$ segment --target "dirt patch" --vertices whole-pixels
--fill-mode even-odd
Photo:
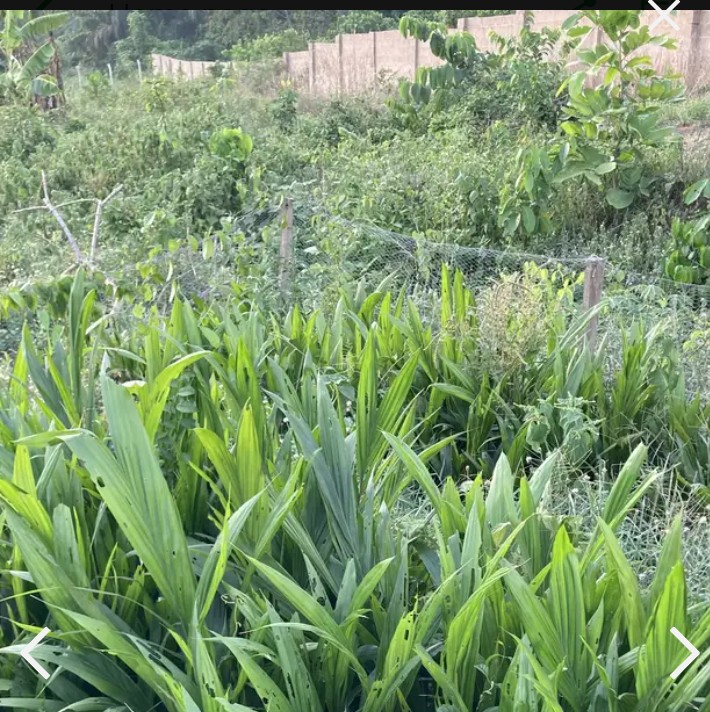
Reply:
[[[695,145],[706,145],[710,144],[710,124],[687,124],[678,126],[677,129],[683,138],[684,144],[688,147]]]

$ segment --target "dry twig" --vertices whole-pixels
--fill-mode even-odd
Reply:
[[[49,192],[47,184],[46,173],[42,171],[43,203],[46,208],[52,215],[59,224],[73,251],[78,262],[82,263],[85,261],[78,244],[63,218],[56,208],[52,204],[49,196]]]
[[[115,187],[107,197],[103,199],[97,199],[97,204],[94,222],[90,252],[90,262],[94,262],[94,259],[98,242],[101,218],[104,206],[122,190],[123,186],[121,185]]]

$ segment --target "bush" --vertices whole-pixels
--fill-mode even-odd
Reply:
[[[285,52],[293,52],[308,49],[308,36],[293,29],[287,29],[278,33],[269,34],[253,39],[243,40],[236,44],[226,53],[234,61],[250,62],[263,60],[281,56]]]
[[[354,10],[338,18],[335,29],[332,33],[333,37],[338,34],[361,33],[389,30],[397,28],[397,21],[393,18],[384,16],[380,11],[374,10]]]
[[[693,222],[688,222],[675,218],[672,223],[669,251],[664,264],[664,272],[672,280],[683,283],[710,286],[710,231],[708,227],[710,223],[710,216]]]

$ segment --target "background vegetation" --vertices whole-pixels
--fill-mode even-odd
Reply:
[[[706,96],[687,97],[676,79],[660,76],[629,52],[668,41],[639,27],[637,11],[588,11],[559,33],[523,31],[492,55],[480,52],[468,35],[443,36],[440,13],[405,15],[399,29],[427,40],[444,64],[399,85],[385,83],[367,96],[324,101],[299,95],[264,57],[311,31],[321,36],[348,23],[392,23],[391,15],[321,13],[324,26],[310,25],[305,11],[216,11],[192,18],[187,11],[103,15],[90,10],[80,18],[99,38],[109,20],[128,24],[96,44],[70,19],[63,41],[93,55],[98,68],[112,52],[133,59],[155,47],[154,37],[217,42],[243,60],[234,72],[187,83],[125,73],[111,85],[102,70],[67,79],[61,107],[45,112],[14,91],[2,93],[0,120],[0,706],[11,710],[368,712],[705,710],[710,702],[710,575],[707,562],[710,475],[708,161]],[[602,30],[602,46],[581,57],[584,73],[566,77],[550,49],[560,41],[574,52],[585,22]],[[594,251],[607,259],[605,298],[593,311],[581,309],[585,258]],[[34,655],[52,674],[46,683],[17,657],[28,641],[46,625],[52,631]],[[295,201],[292,259],[280,261],[284,197]],[[669,674],[687,655],[670,626],[689,637],[702,654],[676,682]],[[593,317],[601,323],[597,345],[586,336]]]
[[[224,53],[235,45],[246,46],[265,37],[278,37],[283,34],[309,39],[330,38],[340,32],[361,32],[396,28],[400,16],[413,11],[419,17],[454,25],[458,17],[506,13],[511,11],[471,10],[411,11],[403,10],[378,11],[374,10],[157,10],[134,11],[119,10],[72,11],[70,21],[62,35],[62,43],[69,62],[89,67],[103,67],[108,62],[116,62],[129,51],[128,58],[134,61],[152,50],[185,59],[206,60],[221,59]]]

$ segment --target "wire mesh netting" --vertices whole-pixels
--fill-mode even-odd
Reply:
[[[167,309],[175,280],[184,294],[210,299],[221,294],[256,295],[263,308],[286,307],[296,302],[305,307],[333,307],[344,290],[360,289],[362,294],[375,290],[403,291],[419,305],[422,318],[437,330],[442,264],[462,273],[464,282],[490,311],[496,309],[496,300],[511,300],[511,290],[518,290],[513,299],[514,308],[527,308],[526,283],[514,279],[537,269],[536,278],[550,278],[559,287],[566,282],[575,310],[583,310],[583,275],[591,256],[559,256],[452,244],[442,235],[437,240],[399,233],[373,224],[344,218],[312,204],[295,205],[287,260],[282,259],[284,216],[279,206],[258,207],[225,222],[220,233],[204,239],[198,254],[184,245],[176,252],[162,252],[156,257],[158,270],[172,276],[155,292],[153,302]],[[684,373],[687,392],[710,400],[710,287],[680,284],[661,277],[628,272],[604,258],[604,279],[598,325],[598,343],[613,373],[619,370],[623,341],[635,324],[653,329],[674,346],[679,369]],[[107,266],[120,263],[122,255],[106,249],[102,254]]]
[[[288,299],[319,305],[336,298],[340,289],[360,283],[367,289],[403,290],[425,307],[422,315],[435,325],[438,312],[436,302],[440,289],[442,265],[462,272],[465,283],[478,296],[503,279],[523,274],[532,265],[550,275],[554,274],[558,284],[566,280],[573,292],[575,305],[582,309],[584,285],[582,276],[592,256],[557,256],[452,244],[400,233],[371,224],[346,219],[321,210],[299,216],[297,208],[294,218]],[[688,393],[698,393],[707,401],[710,395],[710,287],[677,283],[662,277],[628,272],[604,258],[604,279],[599,318],[599,343],[610,366],[619,365],[623,342],[634,325],[655,330],[665,341],[674,345]],[[272,240],[271,258],[279,262],[277,235]],[[266,221],[278,222],[277,210]]]

